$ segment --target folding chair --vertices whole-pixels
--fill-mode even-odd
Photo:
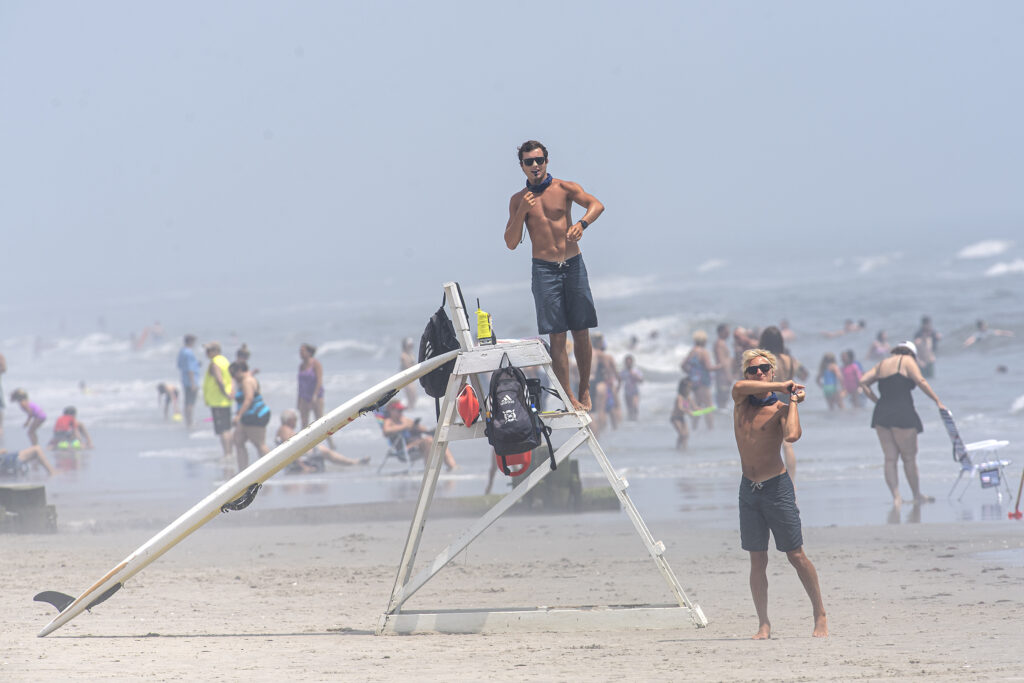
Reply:
[[[998,500],[1002,500],[1001,483],[1010,497],[1010,491],[1005,475],[1005,467],[1010,464],[1011,460],[989,459],[992,453],[1009,445],[1009,441],[991,439],[964,444],[950,410],[940,410],[940,415],[953,446],[953,458],[960,466],[960,472],[947,497],[952,497],[957,487],[966,475],[966,483],[957,500],[961,500],[968,487],[973,474],[978,473],[980,487],[985,488],[995,488]],[[986,459],[981,462],[974,462],[971,455]]]
[[[382,433],[388,444],[388,449],[384,458],[378,468],[377,473],[380,474],[388,462],[393,457],[407,466],[400,473],[408,473],[412,468],[412,462],[414,458],[421,457],[418,453],[414,454],[410,452],[407,446],[407,439],[403,433],[398,433],[390,436],[383,433],[383,428],[384,422],[383,418],[378,416],[378,420]]]

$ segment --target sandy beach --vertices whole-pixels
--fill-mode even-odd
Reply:
[[[1024,522],[805,528],[805,548],[819,569],[832,636],[813,640],[808,600],[785,557],[772,550],[769,568],[772,641],[751,642],[756,623],[747,585],[747,560],[734,533],[648,520],[654,536],[668,545],[667,557],[691,599],[700,604],[711,622],[705,630],[691,627],[683,614],[679,629],[600,632],[458,635],[377,636],[373,633],[389,597],[408,521],[252,526],[221,518],[203,529],[137,576],[113,599],[42,640],[35,635],[54,615],[52,607],[30,600],[37,591],[51,589],[77,594],[152,534],[151,529],[4,536],[0,568],[8,583],[0,599],[5,635],[0,649],[0,679],[7,681],[61,680],[370,680],[856,680],[1021,680],[1018,625],[1024,601]],[[499,521],[406,604],[408,609],[664,603],[672,598],[624,513],[595,513],[582,515],[510,516]],[[419,557],[424,562],[468,525],[470,519],[429,521]]]

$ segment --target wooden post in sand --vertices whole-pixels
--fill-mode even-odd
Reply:
[[[553,455],[559,465],[580,446],[587,445],[616,494],[673,595],[677,603],[654,605],[514,608],[492,611],[479,610],[405,611],[401,606],[420,588],[553,470],[547,460],[467,529],[414,577],[412,571],[448,443],[457,440],[485,438],[483,419],[468,427],[455,421],[456,398],[464,382],[470,382],[481,399],[483,395],[478,374],[497,370],[505,354],[516,367],[540,366],[545,371],[565,406],[572,406],[568,396],[552,371],[550,357],[540,340],[526,340],[490,346],[476,346],[456,283],[446,283],[444,287],[453,322],[462,348],[447,387],[419,495],[389,604],[379,623],[377,634],[444,633],[472,633],[530,630],[654,628],[678,628],[686,615],[697,628],[708,625],[701,608],[689,600],[664,556],[665,544],[655,540],[627,493],[628,483],[618,476],[590,428],[591,418],[584,410],[542,414],[544,422],[554,430],[575,430]]]

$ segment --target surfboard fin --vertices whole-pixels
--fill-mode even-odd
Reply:
[[[49,603],[56,608],[61,613],[65,608],[73,602],[75,598],[69,595],[55,591],[45,591],[39,593],[34,596],[33,600],[36,601]]]
[[[248,487],[246,491],[238,498],[223,504],[220,509],[223,514],[229,511],[239,511],[249,506],[255,498],[262,485],[259,483],[254,483]]]
[[[359,409],[358,414],[361,416],[379,409],[389,402],[391,399],[399,393],[399,389],[394,389],[389,391],[379,399],[373,403]]]
[[[48,603],[54,606],[59,612],[63,612],[75,599],[74,597],[57,591],[44,591],[34,596],[33,600]],[[118,583],[112,586],[95,600],[90,603],[86,609],[91,611],[92,608],[108,599],[117,592],[124,584]]]
[[[90,603],[86,609],[89,611],[94,607],[110,598],[113,595],[122,588],[123,584],[121,583],[117,583],[112,586],[95,600]]]

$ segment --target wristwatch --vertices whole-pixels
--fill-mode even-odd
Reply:
[[[579,222],[581,226],[581,230],[585,230],[589,225],[589,224],[586,220],[580,219]]]

